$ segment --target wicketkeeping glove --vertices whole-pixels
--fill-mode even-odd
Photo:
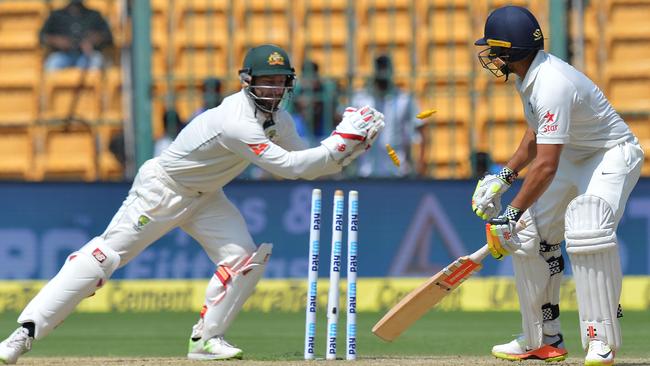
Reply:
[[[476,215],[485,220],[495,217],[501,211],[501,197],[510,187],[512,183],[517,177],[517,173],[506,167],[505,167],[496,175],[487,175],[483,178],[479,180],[472,197],[472,208]]]
[[[521,247],[521,243],[515,230],[518,221],[522,214],[521,210],[512,206],[508,206],[505,212],[501,216],[489,220],[486,224],[486,237],[489,250],[493,257],[497,259],[501,259],[505,256],[510,254],[517,250]]]
[[[348,164],[365,150],[369,135],[375,137],[383,127],[383,115],[370,106],[365,106],[359,109],[348,107],[343,115],[343,119],[337,126],[332,135],[321,142],[322,145],[327,148],[333,158],[344,166]],[[380,120],[377,119],[381,116]]]

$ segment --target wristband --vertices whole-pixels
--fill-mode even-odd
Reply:
[[[518,173],[507,167],[504,167],[498,174],[497,176],[509,185],[511,185],[517,177]]]
[[[518,208],[508,205],[503,215],[511,221],[518,221],[523,214],[522,210]]]

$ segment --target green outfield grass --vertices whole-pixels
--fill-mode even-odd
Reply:
[[[47,338],[36,343],[30,356],[61,356],[184,357],[190,329],[197,315],[192,313],[135,313],[89,314],[74,314]],[[382,314],[376,313],[359,313],[358,318],[358,345],[359,357],[424,356],[462,355],[469,356],[487,355],[493,344],[508,341],[519,331],[520,315],[515,312],[452,312],[432,311],[393,343],[385,343],[371,334],[370,329]],[[228,339],[245,350],[246,358],[254,360],[302,360],[304,329],[304,313],[241,313],[228,335]],[[650,312],[626,312],[622,320],[624,336],[624,346],[617,357],[650,359],[650,350],[647,346],[649,336]],[[576,312],[564,312],[561,317],[567,345],[571,355],[581,357]],[[3,339],[15,328],[16,314],[5,313],[0,316],[0,332]],[[325,345],[324,333],[325,325],[324,315],[319,317],[317,349],[320,356],[324,355]],[[344,333],[339,336],[339,355],[344,355]],[[344,329],[345,316],[339,320],[340,329]]]

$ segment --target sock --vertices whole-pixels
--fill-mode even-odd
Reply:
[[[550,345],[557,348],[564,348],[563,338],[561,333],[557,333],[559,334],[552,335],[548,335],[544,334],[543,343],[547,345]]]
[[[28,331],[28,335],[33,338],[34,338],[35,334],[35,324],[32,322],[27,322],[22,324],[22,327],[27,329]]]

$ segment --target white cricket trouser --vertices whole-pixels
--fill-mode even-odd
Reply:
[[[227,198],[222,190],[208,193],[202,193],[191,190],[178,184],[167,175],[154,158],[148,161],[141,167],[125,200],[101,236],[105,244],[117,252],[121,258],[120,267],[125,265],[156,240],[174,228],[179,227],[198,241],[215,264],[231,266],[255,251],[256,247],[248,231],[245,221],[239,211]]]
[[[575,162],[570,161],[562,154],[557,172],[553,181],[547,190],[533,205],[529,210],[534,219],[541,240],[550,244],[561,243],[564,239],[564,222],[566,208],[571,200],[581,194],[588,194],[597,196],[605,200],[611,207],[614,212],[617,226],[623,213],[628,198],[640,175],[644,154],[640,146],[635,142],[625,142],[609,149],[605,149],[583,160]]]

